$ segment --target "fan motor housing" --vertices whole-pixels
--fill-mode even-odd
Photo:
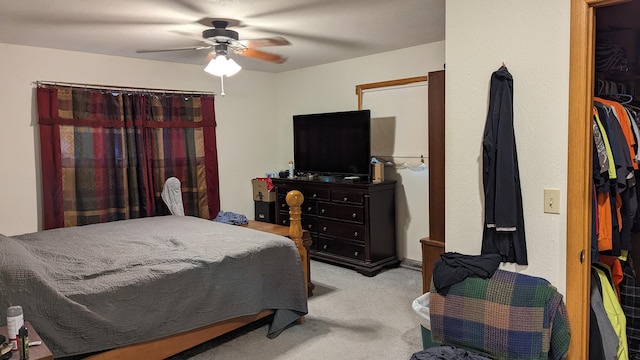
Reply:
[[[214,29],[208,29],[203,31],[202,36],[206,39],[211,39],[219,41],[238,40],[238,33],[232,30],[226,29],[212,28]]]

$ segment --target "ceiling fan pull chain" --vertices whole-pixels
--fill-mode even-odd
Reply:
[[[222,75],[221,77],[220,75],[221,83],[221,96],[225,97],[224,84],[224,75]]]

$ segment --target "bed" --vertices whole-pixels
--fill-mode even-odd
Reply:
[[[91,355],[91,359],[138,358],[143,354],[145,359],[165,358],[263,317],[272,315],[267,336],[272,338],[307,314],[305,273],[307,257],[302,245],[299,208],[302,196],[295,195],[291,208],[292,224],[289,238],[250,229],[187,216],[161,216],[50,230],[10,237],[0,235],[0,309],[16,304],[23,307],[25,320],[29,320],[56,357]]]

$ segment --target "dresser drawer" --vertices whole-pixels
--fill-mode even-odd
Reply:
[[[303,186],[297,187],[291,187],[287,185],[279,185],[277,188],[277,194],[285,198],[289,191],[294,190],[298,190],[303,194],[305,203],[309,200],[330,200],[330,195],[331,193],[329,189],[316,188]]]
[[[320,237],[318,240],[318,251],[349,258],[364,261],[365,259],[365,250],[364,246],[348,243],[342,242],[338,240],[334,240],[326,238]]]
[[[302,214],[306,214],[315,215],[316,213],[316,202],[312,200],[307,201],[307,199],[305,199],[301,207]],[[279,208],[279,211],[288,213],[289,207],[286,201],[286,195],[278,195],[277,203]]]
[[[288,204],[286,202],[286,194],[283,195],[279,194],[278,193],[277,198],[278,210],[288,212],[289,208]]]
[[[328,189],[312,188],[314,189],[303,188],[299,191],[301,191],[303,195],[305,200],[303,201],[312,200],[330,200],[330,190]]]
[[[316,233],[318,230],[317,222],[318,223],[317,217],[306,216],[302,216],[302,226],[303,230],[307,230],[312,233]]]
[[[343,191],[333,191],[331,194],[331,201],[341,203],[363,204],[363,199],[364,197],[362,193],[358,193]]]
[[[317,212],[318,216],[350,221],[360,223],[364,223],[364,211],[363,207],[356,206],[352,205],[344,205],[332,203],[326,203],[322,202],[317,204]]]
[[[314,216],[308,216],[302,215],[301,220],[302,229],[311,232],[317,232],[317,218]],[[289,214],[288,212],[280,212],[280,220],[279,225],[288,226],[290,225]]]
[[[364,241],[365,237],[363,225],[352,224],[320,219],[317,227],[320,234],[333,236],[353,240],[360,241]]]

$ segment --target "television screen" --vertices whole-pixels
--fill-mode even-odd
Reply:
[[[370,176],[370,141],[371,135],[370,114],[369,110],[352,111],[314,114],[294,115],[293,120],[294,144],[294,165],[297,172],[326,175]]]

